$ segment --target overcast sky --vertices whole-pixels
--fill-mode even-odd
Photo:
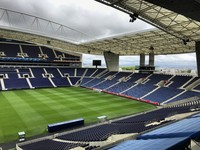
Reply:
[[[0,5],[1,7],[26,13],[48,19],[59,23],[73,28],[92,36],[94,38],[101,38],[131,32],[135,32],[139,31],[153,28],[152,26],[145,23],[137,19],[134,23],[130,23],[129,20],[130,19],[128,15],[117,10],[99,3],[93,0],[0,0]],[[181,55],[168,55],[156,56],[155,65],[163,67],[165,66],[186,68],[190,68],[194,69],[196,66],[196,58],[195,54],[185,54]],[[120,66],[124,66],[139,65],[139,56],[126,56],[124,57],[120,57]],[[91,65],[92,59],[102,59],[103,61],[103,56],[83,55],[83,65]],[[148,60],[146,57],[146,64]]]

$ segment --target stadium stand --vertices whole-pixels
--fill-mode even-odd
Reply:
[[[69,77],[70,81],[71,81],[72,85],[76,85],[79,80],[80,80],[80,77]]]
[[[29,68],[18,68],[19,73],[20,77],[25,77],[25,75],[28,75],[29,77],[33,77],[32,76],[30,72]]]
[[[19,52],[20,54],[21,52],[18,44],[14,44],[0,43],[0,51],[3,52],[4,52],[5,56],[8,57],[17,57]]]
[[[179,89],[175,89],[166,87],[162,87],[158,89],[149,95],[143,98],[145,99],[153,101],[160,103],[161,103],[171,98],[184,91],[184,90]]]
[[[108,91],[117,93],[121,93],[126,90],[135,85],[137,84],[129,82],[122,82],[124,81],[120,82],[117,84],[116,84],[113,86],[107,89]]]
[[[122,93],[123,94],[137,98],[139,98],[145,95],[158,87],[155,86],[150,84],[139,84],[135,86],[130,89],[129,90]]]
[[[86,143],[101,141],[105,141],[109,137],[116,134],[139,133],[143,133],[144,130],[146,132],[137,138],[137,140],[131,140],[131,145],[136,142],[136,146],[138,143],[141,147],[140,149],[147,148],[146,144],[145,146],[140,145],[140,142],[145,143],[143,140],[155,143],[156,142],[151,140],[157,140],[159,146],[159,141],[164,142],[160,139],[166,139],[164,140],[173,139],[165,143],[165,147],[170,147],[176,145],[176,143],[183,140],[180,138],[186,139],[184,138],[199,136],[199,123],[195,124],[200,120],[195,120],[196,116],[198,119],[199,114],[177,122],[170,124],[175,120],[166,119],[171,116],[184,113],[191,112],[191,108],[198,107],[200,102],[200,98],[193,99],[194,100],[175,105],[170,106],[144,113],[130,117],[126,117],[121,119],[118,119],[109,123],[99,125],[80,130],[76,131],[72,131],[71,133],[66,133],[56,136],[55,139],[50,140],[46,141],[47,140],[32,142],[33,143],[23,145],[18,147],[23,149],[32,147],[34,145],[39,145],[43,147],[41,149],[39,146],[38,150],[42,149],[48,149],[49,143],[53,142],[55,146],[61,144],[60,139],[63,142],[78,144],[85,142]],[[90,147],[88,143],[84,149],[94,149],[97,147]],[[121,147],[120,145],[110,149],[120,149]],[[156,126],[156,128],[159,126],[163,126],[161,128],[153,130]],[[125,148],[129,147],[129,144],[125,143]],[[155,122],[159,122],[159,124],[150,124]],[[183,129],[180,130],[180,126],[182,127],[183,124]],[[147,131],[150,130],[150,132]],[[148,148],[149,150],[149,145]]]
[[[9,90],[14,89],[26,89],[30,88],[26,80],[27,79],[20,79],[14,78],[10,78],[8,79],[4,79],[5,88]]]
[[[96,76],[100,75],[106,71],[106,69],[100,68],[101,69],[97,69],[91,76],[92,77],[98,77]]]
[[[87,145],[88,144],[72,143],[60,142],[47,139],[45,140],[34,143],[28,144],[30,145],[25,145],[21,147],[24,150],[46,150],[44,149],[48,150],[46,149],[51,150],[63,150],[72,149],[76,147],[86,147]]]
[[[47,55],[47,59],[48,61],[52,61],[56,59],[56,57],[52,49],[45,47],[41,47],[43,54],[46,54]]]
[[[33,58],[39,58],[39,54],[41,54],[40,50],[38,46],[30,45],[21,45],[23,53],[26,53],[28,57]]]
[[[85,77],[89,77],[94,74],[97,69],[91,68],[89,69],[87,69],[87,71],[85,75]]]
[[[66,77],[62,77],[60,73],[59,73],[57,68],[45,68],[45,69],[47,73],[52,75],[51,79],[53,82],[57,87],[64,86],[70,86],[70,84],[67,78]]]
[[[60,73],[58,72],[57,68],[45,68],[46,72],[53,75],[53,77],[59,78],[62,77]]]
[[[148,74],[135,73],[133,74],[128,76],[122,80],[122,81],[115,85],[107,89],[108,91],[117,93],[121,93],[126,90],[135,85],[134,81],[135,83],[137,80],[146,78],[148,75]]]
[[[122,143],[115,147],[108,149],[111,150],[128,150],[133,148],[134,146],[134,149],[144,150],[148,150],[150,149],[154,150],[158,149],[161,150],[165,150],[169,149],[171,150],[182,149],[182,147],[178,146],[180,145],[176,146],[177,143],[187,143],[190,141],[185,138],[181,138],[182,137],[178,138],[167,138],[157,139],[141,140],[128,140]]]
[[[177,75],[173,78],[171,79],[173,80],[170,80],[172,84],[169,85],[170,88],[179,88],[189,81],[191,78],[192,80],[192,76],[183,76]]]
[[[148,150],[149,148],[152,149],[161,149],[165,150],[168,149],[172,150],[179,149],[186,149],[190,143],[190,139],[197,138],[199,138],[200,134],[199,125],[199,118],[200,114],[196,114],[192,116],[182,120],[168,125],[160,128],[141,135],[136,139],[138,140],[130,140],[122,143],[117,146],[110,149],[111,150],[121,150],[130,149],[133,147],[137,149]],[[174,109],[178,108],[185,109],[180,107],[175,106]],[[172,108],[167,108],[170,109]]]
[[[63,76],[67,74],[70,76],[74,77],[75,75],[75,68],[59,68],[59,69]]]
[[[33,87],[39,88],[44,87],[53,87],[53,86],[50,81],[47,77],[43,77],[43,76],[45,73],[43,68],[33,68],[31,69],[35,78],[30,78],[30,81]]]
[[[149,101],[168,104],[169,103],[177,102],[178,103],[174,106],[158,109],[157,110],[115,120],[104,124],[73,132],[59,135],[53,139],[43,140],[20,146],[23,149],[66,149],[80,147],[87,149],[94,149],[98,147],[98,145],[90,145],[87,143],[92,142],[105,141],[112,135],[139,133],[146,132],[155,128],[175,122],[174,120],[166,119],[174,115],[195,111],[199,109],[199,100],[190,101],[182,104],[178,104],[181,100],[200,95],[199,91],[198,84],[194,88],[186,89],[200,78],[189,76],[157,74],[150,74],[126,72],[119,72],[109,71],[103,68],[95,69],[97,68],[76,68],[49,64],[40,66],[38,65],[26,65],[26,67],[22,66],[10,66],[8,67],[4,66],[0,68],[0,72],[3,76],[3,79],[1,79],[0,90],[24,89],[49,87],[71,86],[78,85],[89,88],[93,88],[99,90],[111,92],[115,93],[117,95],[134,98],[148,102]],[[14,54],[10,56],[9,52],[2,50],[7,56],[15,58],[19,57],[36,58],[41,59],[43,54],[50,64],[51,63],[58,59],[79,60],[75,56],[69,55],[49,48],[30,45],[21,43],[22,44],[9,44],[13,46],[6,46],[11,48],[18,47],[18,48],[14,50]],[[177,137],[172,137],[177,141],[182,140]],[[3,89],[2,82],[5,86],[5,89]],[[17,56],[18,53],[25,54]],[[169,137],[163,137],[168,140]],[[144,139],[140,139],[141,142]],[[149,140],[155,140],[154,138]],[[139,139],[134,141],[139,141]],[[85,142],[84,144],[80,142]]]
[[[82,77],[84,74],[86,70],[85,68],[77,68],[76,71],[77,69],[76,76],[78,77]]]
[[[153,74],[148,78],[149,80],[145,83],[152,84],[153,85],[158,83],[163,80],[168,80],[173,76],[171,75],[157,74]]]
[[[139,73],[115,72],[109,72],[104,69],[84,68],[70,68],[58,67],[36,67],[16,68],[12,67],[8,68],[1,68],[0,71],[5,77],[7,76],[8,78],[4,78],[3,81],[7,90],[16,89],[43,88],[41,87],[56,87],[76,85],[76,84],[84,87],[93,88],[124,95],[125,96],[130,96],[134,98],[140,98],[147,101],[151,101],[159,103],[168,103],[183,99],[184,99],[199,95],[198,88],[198,84],[195,89],[187,90],[183,89],[185,88],[180,89],[178,88],[184,85],[186,88],[192,84],[192,81],[197,81],[198,79],[191,76],[183,76],[183,81],[179,81],[182,76],[177,76],[158,74],[151,74],[153,75]],[[92,76],[97,72],[101,72],[95,75],[99,77],[88,77],[85,75]],[[161,81],[167,81],[165,85],[160,84]],[[12,84],[15,83],[15,85]]]
[[[183,88],[187,88],[189,85],[193,83],[199,79],[199,77],[194,77],[193,79],[188,82],[188,83],[183,86]]]
[[[106,139],[111,135],[113,134],[117,134],[118,133],[116,128],[114,128],[114,127],[107,124],[105,125],[97,126],[95,127],[80,131],[73,133],[68,134],[57,137],[59,139],[73,141],[102,141]]]
[[[85,84],[94,78],[88,77],[84,77],[81,81],[80,86],[81,84],[81,86]]]
[[[198,85],[193,89],[196,90],[200,91],[200,85]]]
[[[54,50],[56,51],[55,52],[56,58],[60,58],[58,57],[64,58],[63,53],[59,51]]]
[[[174,98],[168,102],[166,103],[169,103],[177,101],[186,99],[191,97],[198,96],[200,95],[200,93],[193,91],[185,91],[184,93]]]

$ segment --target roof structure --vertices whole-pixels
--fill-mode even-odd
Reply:
[[[143,0],[95,0],[97,1],[117,9],[131,15],[132,14],[136,14],[137,18],[138,18],[158,28],[157,30],[145,32],[144,33],[128,35],[107,39],[90,42],[84,45],[91,46],[96,46],[97,50],[98,48],[102,49],[115,52],[116,53],[128,55],[129,54],[139,54],[142,52],[146,52],[150,49],[148,48],[153,46],[156,54],[168,54],[181,53],[194,52],[194,47],[195,41],[200,41],[200,22],[194,20],[164,8],[150,3]],[[138,39],[142,41],[133,42],[132,39]],[[123,46],[127,44],[127,47]],[[111,48],[114,46],[116,48]],[[118,48],[117,50],[116,45]]]
[[[136,33],[113,37],[105,39],[95,40],[97,41],[87,42],[80,45],[91,48],[91,53],[96,53],[95,50],[104,51],[110,51],[117,54],[122,55],[137,55],[142,53],[149,54],[150,51],[154,51],[154,54],[158,55],[163,54],[173,54],[186,53],[190,53],[195,51],[195,42],[193,41],[188,42],[184,44],[183,40],[181,40],[161,30],[157,29],[155,30],[151,30],[143,32]]]
[[[0,27],[1,25],[0,34],[0,38],[8,38],[25,41],[38,44],[47,45],[51,47],[59,48],[65,50],[83,53],[96,54],[103,54],[104,51],[109,51],[121,55],[138,55],[142,53],[148,54],[152,49],[156,55],[165,54],[171,54],[188,53],[195,52],[195,42],[200,40],[200,22],[194,20],[159,6],[150,3],[143,0],[95,0],[97,1],[115,8],[128,14],[131,16],[135,16],[140,19],[150,24],[155,26],[157,29],[136,33],[130,33],[113,37],[102,39],[95,40],[90,37],[87,41],[80,38],[80,40],[75,42],[71,42],[71,40],[65,40],[71,38],[69,36],[65,39],[65,35],[77,34],[76,38],[77,37],[85,37],[85,35],[80,32],[63,25],[58,24],[54,22],[37,17],[21,13],[3,9],[0,21]],[[12,22],[12,17],[9,17],[11,13],[15,15],[15,19],[17,15],[20,21],[24,20],[20,18],[25,18],[24,21],[30,20],[29,27],[20,27]],[[54,33],[44,34],[50,31],[51,32],[53,31],[57,34],[53,36]],[[41,31],[42,28],[45,31]]]

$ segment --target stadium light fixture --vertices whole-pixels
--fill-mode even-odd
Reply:
[[[187,42],[189,42],[189,39],[182,39],[184,45],[187,45]]]
[[[129,22],[133,22],[138,18],[138,14],[134,13],[129,15],[130,17],[130,18]]]
[[[153,51],[154,49],[155,48],[151,45],[149,48],[149,50]]]

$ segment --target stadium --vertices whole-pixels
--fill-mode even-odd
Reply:
[[[74,28],[40,17],[10,9],[0,8],[0,107],[0,150],[14,149],[19,150],[65,150],[69,149],[78,150],[94,150],[98,149],[125,150],[193,150],[200,150],[200,116],[199,112],[200,108],[200,20],[199,13],[200,4],[198,0],[185,1],[180,2],[175,0],[167,1],[139,0],[94,0],[98,3],[105,5],[129,15],[131,24],[139,19],[155,27],[154,29],[97,39]],[[197,75],[174,74],[155,70],[155,55],[196,53]],[[135,71],[119,71],[119,56],[139,55],[139,68]],[[83,61],[82,54],[104,55],[106,67],[101,67],[102,61],[95,58],[92,59],[93,65],[89,67],[83,67]],[[147,55],[149,59],[147,66],[144,62]]]

